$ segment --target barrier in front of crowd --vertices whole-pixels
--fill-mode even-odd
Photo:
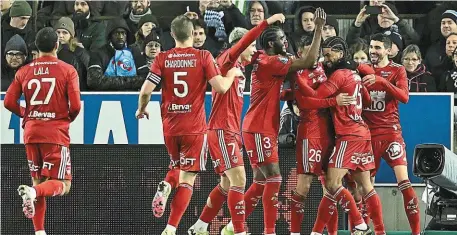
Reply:
[[[72,143],[88,145],[97,144],[133,144],[148,145],[163,144],[163,135],[160,112],[160,93],[154,93],[148,106],[150,115],[149,119],[136,120],[134,115],[137,108],[138,93],[134,92],[82,92],[82,107],[80,115],[71,125],[70,130]],[[400,111],[401,123],[403,130],[403,135],[406,143],[408,160],[412,163],[412,153],[416,144],[425,143],[440,143],[453,150],[453,125],[454,113],[453,108],[454,96],[450,93],[412,93],[408,104],[400,104]],[[20,126],[21,120],[3,107],[4,93],[1,93],[2,116],[1,121],[1,144],[18,144],[22,143],[23,130]],[[384,162],[376,180],[378,185],[397,184],[390,168]],[[206,114],[209,115],[211,107],[211,96],[208,92],[206,96]],[[244,98],[243,117],[246,112],[249,102],[249,93],[246,93]],[[420,179],[416,178],[410,174],[413,183],[421,183]]]

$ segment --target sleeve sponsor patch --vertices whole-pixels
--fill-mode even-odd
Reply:
[[[289,60],[289,58],[280,56],[278,58],[280,62],[284,63],[282,64],[287,64]]]

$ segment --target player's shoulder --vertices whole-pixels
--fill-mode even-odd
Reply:
[[[396,63],[392,61],[390,61],[392,62],[387,65],[392,69],[390,70],[396,71],[404,69],[404,66],[400,64]]]

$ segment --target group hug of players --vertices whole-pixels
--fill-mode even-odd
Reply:
[[[369,217],[373,222],[375,235],[385,234],[380,200],[373,187],[372,181],[382,157],[393,168],[404,199],[405,211],[411,226],[412,235],[420,235],[420,214],[417,197],[408,178],[405,148],[399,120],[398,102],[406,103],[409,99],[405,68],[390,61],[387,55],[392,43],[385,35],[374,35],[370,42],[371,65],[357,64],[349,58],[348,46],[341,37],[332,37],[321,42],[322,31],[326,18],[324,10],[319,7],[315,13],[316,30],[312,40],[302,40],[298,59],[286,54],[287,39],[282,29],[271,24],[285,22],[284,14],[275,14],[251,30],[235,28],[228,38],[232,46],[214,59],[208,51],[193,49],[193,24],[186,16],[179,16],[173,20],[170,28],[177,47],[157,55],[140,93],[136,118],[148,118],[147,104],[155,87],[160,84],[162,89],[161,110],[165,143],[171,159],[170,169],[166,177],[159,185],[153,200],[153,212],[156,217],[162,217],[170,192],[175,190],[168,223],[161,235],[175,235],[178,225],[190,202],[197,173],[205,169],[208,148],[215,170],[221,177],[220,183],[210,193],[207,203],[198,221],[188,230],[189,234],[208,235],[208,225],[226,201],[231,215],[231,222],[224,227],[220,234],[246,235],[245,221],[261,200],[264,212],[264,234],[274,235],[278,206],[278,195],[282,179],[280,172],[277,139],[279,128],[280,98],[294,99],[300,110],[300,121],[298,129],[296,154],[298,182],[292,196],[291,211],[291,235],[299,235],[301,222],[304,216],[304,202],[314,176],[320,176],[325,192],[320,204],[312,235],[322,234],[325,226],[330,235],[337,234],[337,203],[349,214],[352,235],[374,234],[367,225]],[[21,185],[18,190],[26,217],[32,218],[37,235],[46,234],[44,228],[45,198],[67,194],[70,188],[71,174],[68,127],[79,113],[80,105],[77,73],[72,67],[54,57],[58,44],[52,29],[45,28],[37,34],[36,42],[41,57],[19,71],[5,98],[5,107],[24,119],[26,151],[34,186]],[[242,70],[248,63],[253,63],[250,105],[240,129],[245,81]],[[248,155],[254,176],[253,183],[245,193],[246,178],[242,152],[243,145]],[[207,83],[213,87],[212,111],[207,125],[204,110],[204,100]],[[341,184],[344,177],[350,183],[354,196]],[[281,91],[284,81],[291,82],[291,90]],[[18,101],[23,92],[27,107],[20,107]],[[262,50],[256,51],[256,40],[260,40]],[[44,69],[37,70],[37,66],[49,66],[48,75]],[[318,61],[322,52],[323,62]],[[51,128],[43,123],[52,123]]]

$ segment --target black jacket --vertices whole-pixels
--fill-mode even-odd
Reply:
[[[445,40],[443,36],[440,41],[433,44],[427,51],[424,61],[426,68],[431,72],[432,76],[436,79],[437,87],[442,87],[441,83],[442,79],[440,79],[446,71],[453,69],[452,60],[446,55],[445,48]]]
[[[1,91],[7,91],[8,88],[11,84],[14,79],[17,69],[15,70],[3,64],[2,63],[1,74]]]
[[[125,90],[139,90],[144,82],[145,77],[137,75],[135,76],[105,76],[104,73],[106,70],[111,59],[115,54],[115,50],[109,42],[101,48],[95,51],[90,53],[90,60],[88,70],[87,79],[87,83],[88,87],[92,90],[100,91],[104,90],[108,91]],[[114,19],[109,22],[106,31],[106,37],[107,41],[111,41],[109,39],[111,32],[118,28],[124,28],[127,32],[129,29],[124,19]],[[135,64],[138,69],[138,65],[135,62]]]
[[[28,45],[35,41],[35,33],[32,28],[31,19],[28,23],[24,29],[20,29],[10,26],[10,19],[4,19],[6,20],[2,20],[1,27],[2,27],[1,38],[1,53],[2,57],[4,57],[5,53],[4,49],[5,49],[6,44],[11,38],[12,37],[17,34],[23,38],[27,46]],[[4,58],[2,60],[3,63],[5,61]]]
[[[457,91],[457,69],[455,66],[454,68],[445,72],[440,79],[440,85],[439,90],[443,92],[452,92],[456,93]]]
[[[416,69],[414,72],[407,72],[408,83],[410,92],[435,92],[438,90],[437,89],[434,77],[432,77],[430,73],[426,70],[424,65],[420,64]]]
[[[87,83],[87,70],[86,70],[89,60],[89,54],[85,49],[78,47],[77,46],[74,52],[71,51],[69,45],[67,44],[62,44],[59,49],[57,55],[59,59],[69,64],[73,65],[77,72],[79,77],[80,89],[82,91],[86,91],[88,90]]]

